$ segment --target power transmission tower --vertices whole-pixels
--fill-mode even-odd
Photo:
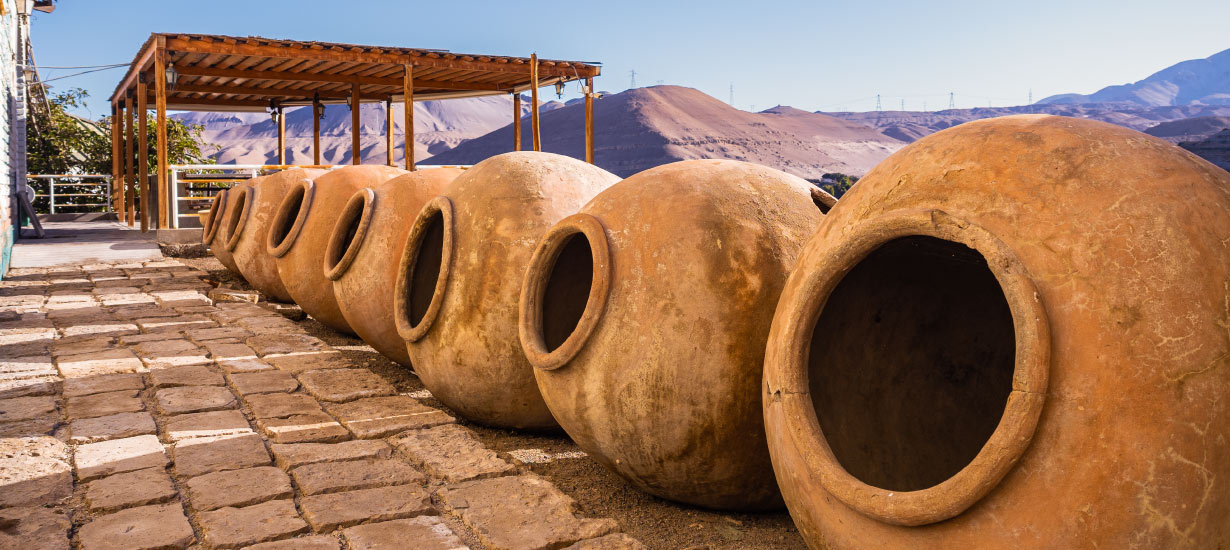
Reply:
[[[901,108],[900,110],[904,112],[905,110],[905,100],[903,99],[901,99]]]
[[[876,99],[876,110],[877,112],[882,111],[881,101],[881,97],[880,94],[877,94]]]
[[[729,105],[734,106],[734,92],[733,83],[731,83],[729,89]]]
[[[630,88],[634,88],[636,87],[635,78],[637,73],[634,69],[630,71]]]
[[[1028,94],[1028,102],[1027,104],[1031,105],[1033,104],[1032,95],[1032,90],[1030,87]]]
[[[955,107],[955,94],[951,91],[950,94],[948,109],[954,109]]]

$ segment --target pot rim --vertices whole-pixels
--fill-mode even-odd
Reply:
[[[256,198],[256,191],[255,186],[249,185],[243,189],[242,198],[243,202],[242,211],[237,211],[233,210],[229,212],[228,221],[228,225],[235,225],[234,230],[229,232],[228,239],[225,246],[227,251],[234,251],[237,246],[250,218]],[[232,223],[231,219],[236,216],[240,216],[237,222]]]
[[[203,236],[202,243],[207,245],[211,244],[219,229],[222,216],[219,215],[219,211],[225,212],[225,207],[230,189],[224,189],[217,193],[211,202],[210,211]]]
[[[823,252],[824,267],[796,272],[798,295],[779,304],[778,319],[798,319],[783,323],[783,334],[773,345],[780,361],[765,368],[778,371],[781,388],[766,387],[766,407],[779,400],[784,433],[798,450],[809,473],[828,492],[854,510],[873,519],[899,526],[920,526],[950,519],[964,512],[994,489],[1017,463],[1034,437],[1045,401],[1051,357],[1051,338],[1047,314],[1039,293],[1023,264],[1004,243],[980,226],[938,210],[910,210],[886,214],[853,227],[836,246]],[[927,236],[962,244],[979,252],[986,260],[1010,308],[1015,332],[1015,362],[1011,389],[1000,421],[977,455],[956,474],[935,486],[915,491],[894,491],[872,486],[851,475],[835,457],[824,436],[809,389],[809,358],[812,335],[827,299],[846,274],[880,246],[895,239],[911,236]]]
[[[314,198],[316,185],[314,181],[306,179],[299,183],[299,189],[293,189],[285,195],[280,203],[270,227],[267,238],[267,252],[275,258],[280,258],[286,255],[296,242],[304,227]],[[283,226],[290,215],[289,211],[292,199],[296,194],[296,190],[302,193],[299,207],[292,226],[280,242],[276,242],[278,232],[273,229]]]
[[[535,249],[524,277],[519,303],[518,331],[524,354],[534,367],[541,370],[552,370],[560,368],[577,356],[595,329],[604,312],[609,297],[611,282],[611,267],[609,243],[604,226],[593,215],[578,213],[563,219],[544,235]],[[553,350],[547,350],[543,333],[543,300],[548,282],[561,252],[570,239],[579,235],[586,239],[590,247],[593,273],[587,301],[581,316],[573,330],[561,344]]]
[[[440,313],[451,272],[454,246],[454,211],[452,203],[448,197],[441,195],[429,200],[420,211],[409,232],[403,251],[398,269],[398,276],[394,294],[395,322],[399,335],[408,342],[416,342],[424,337],[433,325]],[[443,236],[439,271],[430,302],[424,314],[417,324],[412,324],[410,320],[410,305],[407,299],[423,238],[433,217],[440,214]]]
[[[323,267],[326,278],[332,281],[339,280],[352,265],[361,249],[371,224],[378,196],[371,188],[363,188],[355,192],[347,202],[333,229],[324,256]],[[351,238],[344,251],[340,250],[347,235],[350,223],[355,214],[354,210],[358,210],[359,220],[354,236]],[[333,258],[338,260],[330,265]]]

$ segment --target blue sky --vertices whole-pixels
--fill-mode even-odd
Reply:
[[[603,74],[596,83],[600,90],[619,91],[629,87],[633,69],[638,87],[660,83],[692,86],[725,101],[733,83],[736,108],[762,110],[781,103],[809,110],[873,110],[879,93],[885,108],[930,109],[946,108],[951,91],[958,107],[1024,105],[1032,88],[1034,100],[1065,92],[1090,93],[1106,85],[1135,81],[1181,60],[1206,57],[1230,47],[1230,1],[1053,1],[843,2],[626,0],[550,2],[267,0],[192,2],[181,0],[59,0],[55,13],[35,15],[32,32],[36,61],[43,66],[96,65],[129,62],[150,32],[193,32],[446,49],[456,52],[525,55],[603,62]],[[92,98],[86,115],[106,114],[108,97],[124,71],[119,69],[68,78],[52,84],[86,88]],[[78,71],[43,70],[44,79]]]

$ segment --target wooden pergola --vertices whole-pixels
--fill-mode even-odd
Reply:
[[[593,79],[601,73],[597,63],[546,59],[453,53],[442,50],[384,47],[212,35],[155,33],[145,42],[112,96],[113,180],[119,183],[112,198],[116,212],[123,212],[130,227],[138,220],[143,231],[149,229],[150,196],[147,151],[147,115],[136,121],[135,113],[146,114],[152,100],[156,114],[157,220],[156,227],[169,228],[167,138],[166,115],[167,110],[225,111],[273,111],[278,121],[278,166],[286,166],[285,123],[282,108],[294,106],[314,106],[314,165],[320,165],[320,111],[325,104],[351,104],[353,164],[360,164],[359,103],[386,103],[386,130],[387,162],[392,166],[394,149],[392,103],[403,102],[405,167],[413,171],[413,101],[511,94],[513,99],[514,150],[521,150],[521,93],[528,90],[532,93],[531,130],[534,151],[541,148],[538,105],[538,88],[578,80],[584,81],[586,161],[593,163]],[[133,204],[139,186],[140,204]]]

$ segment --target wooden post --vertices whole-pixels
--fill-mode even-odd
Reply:
[[[148,174],[148,95],[147,75],[143,73],[138,77],[137,90],[137,109],[139,118],[138,125],[138,183],[140,199],[139,218],[141,231],[145,232],[149,230],[149,224],[150,192]]]
[[[314,164],[318,166],[321,165],[320,134],[320,116],[322,107],[317,96],[313,101],[312,120],[313,118],[313,140]]]
[[[155,75],[156,144],[157,194],[158,228],[172,228],[170,217],[173,207],[168,182],[168,158],[167,119],[166,115],[167,105],[167,84],[166,79],[167,57],[165,46],[165,37],[160,37],[158,47],[155,56]]]
[[[136,213],[136,179],[134,162],[135,146],[135,122],[134,117],[135,111],[131,89],[127,93],[124,101],[125,109],[126,130],[125,149],[125,185],[127,186],[125,212],[127,224],[130,228],[135,225]]]
[[[593,99],[594,95],[593,82],[593,77],[586,77],[586,91],[584,99],[585,113],[585,130],[586,162],[594,164],[594,134],[593,111]]]
[[[387,165],[391,166],[395,166],[394,151],[394,120],[392,108],[392,100],[390,96],[385,102],[386,112],[386,157]]]
[[[514,135],[513,148],[514,151],[521,151],[521,135],[522,131],[521,124],[521,100],[520,92],[514,92],[512,99],[514,114],[513,131]]]
[[[531,99],[532,103],[531,122],[532,139],[534,151],[541,151],[541,143],[539,113],[538,86],[539,88],[538,73],[538,61],[537,61],[536,53],[531,55],[531,82],[532,90]]]
[[[352,104],[351,108],[352,128],[352,164],[357,165],[361,164],[361,147],[359,130],[360,128],[360,85],[357,81],[352,84]]]
[[[404,139],[405,159],[406,169],[411,171],[415,170],[414,139],[413,94],[414,89],[413,82],[413,64],[404,64],[403,91],[404,115]]]
[[[277,135],[278,147],[278,164],[283,165],[287,164],[286,146],[285,137],[285,112],[281,105],[277,105],[276,110],[278,121]]]
[[[111,190],[112,210],[120,216],[124,208],[124,199],[125,193],[122,148],[122,112],[117,101],[113,101],[111,107],[112,170]]]

